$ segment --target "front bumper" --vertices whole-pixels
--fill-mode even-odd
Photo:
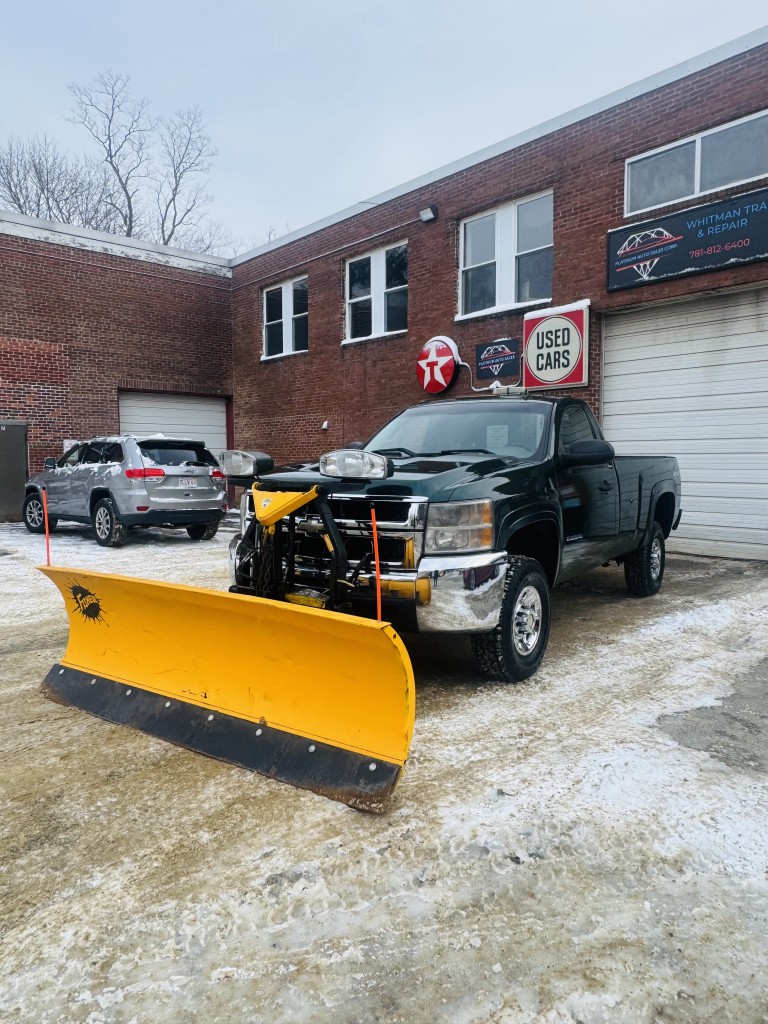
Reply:
[[[416,570],[394,570],[381,576],[382,616],[402,632],[446,632],[469,633],[488,632],[497,626],[503,596],[508,558],[506,552],[487,552],[458,556],[423,556]],[[376,617],[376,582],[374,573],[361,573],[349,597],[355,614],[370,618]],[[236,551],[241,538],[239,534],[231,540],[228,553],[231,578],[235,580]]]
[[[428,603],[415,606],[419,632],[452,632],[473,633],[490,631],[498,624],[504,589],[508,557],[505,551],[461,556],[426,556],[421,559],[417,571],[417,586],[427,579],[430,584],[430,598]]]

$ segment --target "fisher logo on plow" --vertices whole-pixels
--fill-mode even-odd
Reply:
[[[101,605],[100,599],[93,593],[77,583],[73,583],[68,588],[76,609],[86,620],[92,621],[105,622]]]

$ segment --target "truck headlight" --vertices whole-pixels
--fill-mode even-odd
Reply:
[[[464,502],[436,503],[429,505],[425,538],[425,553],[434,554],[446,552],[489,550],[493,548],[493,521],[492,506],[490,500]]]
[[[384,456],[362,450],[352,449],[346,449],[325,454],[320,458],[319,469],[321,474],[334,477],[361,479],[386,479],[390,474],[390,467],[389,460]]]

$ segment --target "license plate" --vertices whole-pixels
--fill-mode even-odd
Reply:
[[[197,479],[194,477],[180,477],[180,486],[183,488],[188,488],[197,487]]]

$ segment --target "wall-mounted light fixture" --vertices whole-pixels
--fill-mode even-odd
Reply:
[[[328,430],[329,426],[328,420],[324,420],[321,426],[321,430]]]
[[[425,223],[433,221],[437,219],[438,209],[436,206],[430,206],[419,211],[420,220]]]

